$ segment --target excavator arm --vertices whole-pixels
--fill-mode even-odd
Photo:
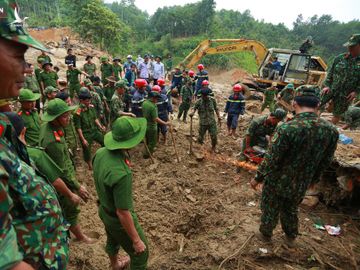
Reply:
[[[213,40],[205,40],[200,43],[179,65],[185,68],[191,68],[204,56],[208,54],[216,54],[231,53],[243,51],[250,51],[254,53],[255,59],[258,66],[264,59],[267,52],[266,47],[260,42],[255,40],[237,39],[215,39]],[[211,47],[215,43],[230,43],[230,44],[215,46],[217,47]]]

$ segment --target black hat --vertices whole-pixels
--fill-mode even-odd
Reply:
[[[154,58],[156,59],[157,58],[159,58],[161,62],[162,58],[162,57],[158,55]]]
[[[63,92],[59,92],[56,94],[56,98],[57,98],[61,99],[65,101],[69,98],[69,94],[67,92],[61,91]]]
[[[87,61],[89,59],[93,59],[93,56],[87,55],[85,59]]]

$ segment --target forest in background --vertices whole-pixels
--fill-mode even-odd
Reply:
[[[300,14],[294,20],[292,29],[287,28],[284,24],[272,24],[254,18],[249,10],[242,12],[231,10],[224,10],[216,11],[216,2],[212,0],[202,0],[195,3],[160,8],[151,16],[145,11],[136,6],[134,0],[123,0],[109,4],[99,0],[17,0],[20,7],[20,15],[30,17],[27,21],[29,27],[55,27],[68,26],[82,38],[91,42],[114,55],[118,55],[123,58],[128,54],[138,55],[148,53],[164,56],[172,54],[175,64],[179,62],[197,46],[199,42],[205,39],[228,38],[240,38],[253,39],[263,42],[267,48],[273,47],[277,48],[298,49],[301,44],[308,36],[312,36],[314,45],[310,52],[324,58],[328,63],[338,54],[347,50],[342,45],[351,34],[359,32],[360,26],[360,20],[355,20],[345,23],[334,20],[331,15],[315,15],[310,18],[305,18]],[[252,55],[246,52],[238,53],[206,56],[202,61],[205,65],[211,65],[218,68],[227,69],[239,66],[251,72],[256,71],[256,65]]]

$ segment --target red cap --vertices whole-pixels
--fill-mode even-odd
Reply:
[[[136,79],[134,83],[135,83],[136,86],[140,88],[140,87],[144,87],[148,85],[147,81],[144,79]]]
[[[165,80],[163,78],[159,78],[157,81],[157,84],[160,86],[164,86],[165,84]]]
[[[194,77],[195,73],[193,70],[189,70],[188,75],[192,77],[193,75]]]
[[[204,65],[202,64],[200,64],[196,67],[200,70],[203,70],[204,69]]]
[[[155,92],[159,92],[160,94],[161,90],[161,89],[159,85],[156,85],[152,87],[152,91]]]
[[[209,84],[208,80],[203,80],[205,81],[202,81],[201,85],[204,86],[210,85]]]
[[[240,92],[244,89],[243,88],[240,84],[235,84],[233,87],[233,91],[236,92]]]

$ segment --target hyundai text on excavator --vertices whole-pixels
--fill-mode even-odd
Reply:
[[[320,86],[325,81],[327,64],[319,56],[315,56],[295,50],[273,48],[267,49],[264,44],[256,40],[238,39],[214,39],[212,40],[203,40],[179,65],[185,68],[192,68],[200,59],[206,55],[240,52],[243,51],[249,51],[254,53],[255,60],[258,66],[258,74],[253,74],[253,76],[242,81],[242,83],[247,85],[252,88],[261,89],[268,87],[275,81],[280,88],[292,82],[296,87],[303,84],[315,84]],[[273,72],[271,63],[276,57],[281,65],[281,69]]]

